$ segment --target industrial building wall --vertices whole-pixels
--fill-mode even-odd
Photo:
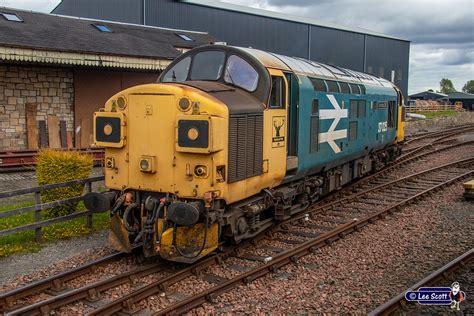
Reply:
[[[137,23],[170,28],[209,32],[218,41],[223,41],[231,45],[256,48],[286,55],[307,58],[324,63],[333,64],[354,70],[368,72],[391,80],[391,71],[395,70],[395,82],[407,96],[408,80],[409,42],[317,26],[254,15],[168,0],[63,0],[53,13],[64,14],[133,23]]]

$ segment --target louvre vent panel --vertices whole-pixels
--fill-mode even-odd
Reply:
[[[250,177],[262,174],[263,154],[263,115],[253,115],[245,114],[243,115],[231,115],[229,125],[229,150],[228,173],[228,182],[230,183],[243,180]]]
[[[310,127],[310,153],[312,153],[318,151],[319,147],[319,117],[317,116],[312,116],[310,122],[311,126]]]

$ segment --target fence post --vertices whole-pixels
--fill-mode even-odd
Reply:
[[[88,228],[92,228],[93,226],[93,216],[92,211],[89,211],[89,212],[86,217],[87,219],[87,226]],[[86,182],[86,193],[88,193],[92,192],[92,184],[89,180],[89,182]]]
[[[35,222],[37,222],[41,221],[41,195],[40,191],[36,191],[35,194],[35,215],[34,213]],[[43,228],[39,227],[35,229],[35,239],[38,243],[42,241],[42,229]]]

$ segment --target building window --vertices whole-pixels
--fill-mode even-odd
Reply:
[[[9,13],[4,12],[0,13],[6,20],[14,22],[23,22],[23,19],[18,16],[18,15],[14,13]]]
[[[333,92],[338,93],[340,92],[339,87],[336,81],[334,81],[326,80],[326,81],[328,88],[328,92]]]
[[[314,90],[317,91],[327,92],[327,88],[325,83],[323,79],[310,78],[311,81],[313,85]]]
[[[398,69],[397,74],[397,80],[401,81],[402,79],[402,70],[400,69]]]
[[[186,41],[194,41],[193,39],[185,34],[176,34],[177,36]]]
[[[92,24],[95,28],[102,32],[108,33],[112,33],[114,31],[111,28],[105,25],[101,24]]]
[[[372,74],[373,72],[373,67],[371,66],[367,66],[367,73]]]
[[[379,77],[384,77],[384,67],[380,67],[379,70]]]

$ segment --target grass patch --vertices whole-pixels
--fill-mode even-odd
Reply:
[[[432,111],[420,112],[416,112],[416,114],[418,114],[425,115],[427,119],[431,119],[439,117],[453,117],[457,116],[459,112],[458,112],[454,110],[448,110],[446,111]]]
[[[110,219],[109,212],[93,214],[93,228],[88,228],[86,224],[86,217],[79,218],[69,221],[48,226],[42,229],[42,235],[45,242],[67,239],[75,237],[84,236],[96,231],[102,230],[108,228]],[[39,251],[44,245],[44,243],[36,243],[34,230],[1,237],[0,238],[0,257],[5,257],[12,254]],[[32,223],[34,222],[34,212],[27,213],[0,219],[0,230],[7,229]],[[0,212],[13,209],[34,205],[34,202],[25,202],[12,205],[0,206]],[[81,201],[77,207],[77,211],[81,211],[85,209]]]

